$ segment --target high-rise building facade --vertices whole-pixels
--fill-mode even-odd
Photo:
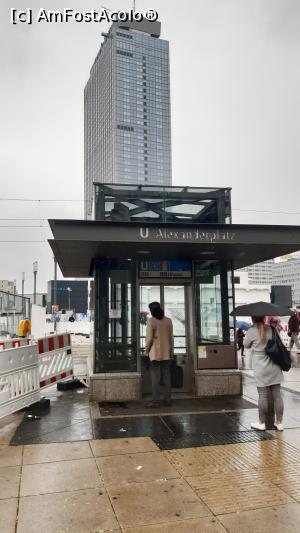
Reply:
[[[296,255],[296,256],[286,260],[274,263],[272,271],[272,283],[279,286],[284,285],[291,286],[292,292],[292,302],[295,306],[300,304],[300,257]]]
[[[150,22],[118,23],[114,22],[105,36],[90,72],[90,77],[85,88],[84,100],[85,110],[85,218],[92,218],[93,190],[93,182],[129,184],[148,184],[171,185],[171,137],[170,104],[169,42],[160,38],[160,22]]]
[[[2,280],[0,280],[0,291],[2,291],[10,293],[16,293],[17,295],[16,285],[16,281]]]
[[[272,285],[272,268],[274,263],[274,259],[272,259],[259,263],[240,269],[240,271],[248,272],[249,285]]]

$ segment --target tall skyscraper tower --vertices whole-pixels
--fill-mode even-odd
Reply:
[[[148,184],[171,185],[171,134],[170,109],[169,42],[160,38],[160,22],[114,22],[104,39],[90,72],[90,77],[85,88],[84,99],[84,110],[85,124],[84,128],[85,202],[85,218],[90,219],[92,215],[93,193],[93,182],[129,184]]]

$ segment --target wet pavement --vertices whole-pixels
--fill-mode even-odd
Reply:
[[[167,407],[163,405],[157,408],[145,408],[146,401],[121,402],[100,402],[99,407],[101,417],[124,416],[128,416],[141,415],[146,416],[150,414],[155,415],[159,414],[186,413],[215,412],[237,410],[251,408],[255,408],[257,404],[238,396],[221,396],[223,397],[205,398],[200,398],[188,397],[180,399],[176,398],[172,399],[171,406]]]
[[[62,392],[49,390],[47,396],[51,398],[51,410],[38,412],[39,419],[27,419],[27,411],[0,421],[0,533],[92,533],[111,531],[122,533],[260,533],[298,533],[300,527],[300,394],[288,391],[283,391],[285,406],[285,431],[254,432],[249,426],[257,417],[257,393],[252,376],[244,376],[245,399],[220,399],[191,403],[191,412],[177,402],[171,412],[144,413],[138,412],[121,416],[116,413],[102,416],[98,405],[89,405],[86,389]]]
[[[26,412],[22,421],[12,438],[11,445],[29,444],[89,440],[93,438],[92,424],[87,389],[76,389],[72,391],[58,391],[53,387],[47,391],[47,398],[50,398],[51,408],[47,410],[34,411],[34,415],[41,418],[37,420],[29,420],[27,417],[30,411]]]
[[[167,450],[161,451],[150,437],[121,438],[16,446],[0,445],[0,533],[95,533],[113,531],[121,533],[216,533],[225,532],[298,533],[300,524],[300,433],[295,434],[293,430],[288,430],[269,440]]]
[[[29,420],[26,413],[11,439],[11,445],[36,444],[44,443],[134,437],[151,437],[161,449],[180,448],[222,443],[238,442],[238,433],[248,432],[248,439],[257,440],[256,432],[251,431],[251,422],[256,421],[258,416],[257,405],[257,391],[252,377],[244,374],[244,398],[232,397],[201,399],[179,399],[172,401],[172,408],[145,409],[145,402],[133,402],[124,406],[112,405],[105,405],[99,408],[97,404],[91,407],[89,403],[87,389],[77,389],[70,391],[56,391],[56,388],[49,389],[47,396],[51,401],[51,409],[35,413],[41,418]],[[300,393],[282,390],[285,405],[284,424],[286,428],[300,428]],[[241,434],[239,438],[241,443],[246,437]],[[274,429],[271,423],[267,429]],[[224,434],[222,438],[218,437],[220,433]]]
[[[224,411],[225,401],[220,404],[219,399],[210,399],[210,406],[212,412],[206,412],[207,402],[203,408],[204,412],[188,413],[176,413],[176,401],[173,407],[174,414],[168,413],[162,413],[156,410],[156,414],[148,414],[148,410],[144,409],[145,414],[131,416],[93,417],[89,405],[87,392],[84,388],[73,391],[59,392],[53,391],[49,394],[51,402],[51,409],[33,412],[39,418],[28,418],[28,411],[21,422],[11,440],[11,445],[34,444],[99,439],[105,439],[135,437],[151,437],[162,449],[177,448],[206,445],[214,442],[212,435],[222,433],[243,432],[249,429],[241,423],[238,416],[241,411]],[[256,404],[240,400],[240,406],[245,405],[252,407],[246,410],[252,413],[252,421],[256,411]],[[238,407],[238,398],[228,400],[228,407]],[[228,436],[227,442],[231,442],[232,437]]]

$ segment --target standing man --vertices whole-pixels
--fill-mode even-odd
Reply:
[[[162,373],[164,388],[164,394],[163,405],[167,406],[171,406],[171,381],[170,366],[174,351],[173,329],[172,320],[164,316],[164,312],[159,302],[153,302],[148,305],[152,316],[147,321],[145,348],[145,353],[150,359],[150,370],[152,390],[152,401],[145,406],[151,408],[156,408],[160,406],[159,396],[160,388],[160,373]]]
[[[290,342],[289,349],[291,350],[294,344],[299,352],[300,350],[300,343],[298,337],[300,329],[300,320],[299,313],[295,312],[290,318],[288,322],[288,335],[290,338]]]

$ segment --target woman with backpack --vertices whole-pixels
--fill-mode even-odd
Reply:
[[[273,362],[265,350],[267,343],[272,337],[272,331],[271,327],[265,324],[265,317],[252,317],[253,326],[247,332],[244,341],[244,348],[252,348],[253,352],[253,360],[254,378],[256,382],[259,398],[258,402],[259,416],[259,421],[251,424],[252,429],[262,430],[266,430],[266,420],[268,409],[268,396],[271,392],[274,401],[275,417],[275,428],[280,431],[284,430],[282,422],[284,408],[281,393],[281,384],[283,377],[281,368]]]

